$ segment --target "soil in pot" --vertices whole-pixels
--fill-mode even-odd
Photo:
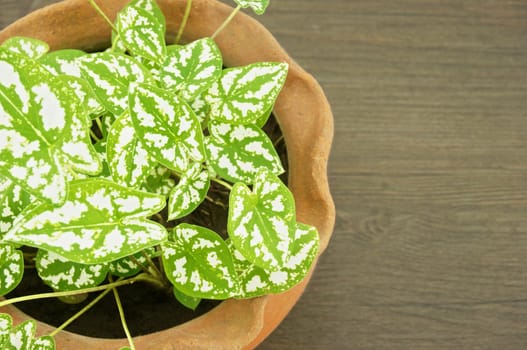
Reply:
[[[179,303],[171,294],[154,288],[144,283],[136,284],[120,287],[119,291],[129,329],[134,337],[170,328],[191,320],[209,311],[218,305],[221,301],[209,300],[202,300],[196,310],[190,310]],[[102,338],[122,338],[124,335],[116,304],[112,292],[108,294],[87,312],[68,326],[65,330],[88,336]],[[167,226],[175,226],[181,222],[185,222],[209,227],[226,238],[227,234],[228,191],[212,182],[209,196],[213,201],[204,201],[202,205],[188,217],[167,223]],[[15,305],[21,310],[32,317],[53,326],[59,326],[96,297],[98,293],[92,293],[84,302],[76,304],[68,304],[54,298],[23,302]],[[24,274],[24,278],[17,288],[6,296],[7,298],[52,291],[38,276],[35,268],[28,268]],[[287,153],[281,130],[272,114],[264,129],[274,143],[283,165],[287,168]],[[287,185],[287,172],[280,177]]]

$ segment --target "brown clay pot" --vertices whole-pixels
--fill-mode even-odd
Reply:
[[[239,66],[261,61],[287,62],[290,66],[289,74],[285,85],[277,101],[274,112],[284,135],[289,161],[289,186],[295,196],[298,221],[316,226],[321,239],[321,252],[325,249],[332,233],[335,219],[335,208],[330,194],[327,177],[327,165],[333,134],[333,119],[329,104],[318,83],[291,59],[274,38],[263,26],[249,16],[240,13],[215,40],[223,53],[225,66]],[[292,308],[306,287],[310,274],[304,281],[285,293],[246,300],[227,300],[205,315],[174,328],[134,338],[138,349],[170,350],[175,349],[252,349],[274,330]],[[28,36],[46,41],[52,49],[75,48],[91,51],[109,46],[110,28],[86,0],[67,0],[34,12],[12,24],[0,32],[0,43],[12,36]],[[231,12],[233,8],[214,0],[194,0],[183,39],[188,42],[211,35]],[[116,349],[127,344],[126,339],[105,339],[91,338],[63,331],[56,336],[57,349]],[[167,38],[175,37],[187,0],[157,0],[167,19]],[[128,0],[98,0],[102,9],[112,19]],[[12,314],[16,324],[29,317],[13,306],[9,306],[0,310]],[[53,329],[48,325],[40,323],[37,328],[39,334],[47,334]]]

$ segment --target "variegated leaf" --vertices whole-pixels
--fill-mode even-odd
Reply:
[[[86,79],[97,96],[106,109],[115,115],[122,115],[124,111],[128,108],[128,94],[130,84],[134,82],[140,83],[149,82],[153,82],[150,73],[135,59],[127,55],[108,52],[96,53],[81,57],[78,61],[84,79]]]
[[[253,124],[258,120],[272,108],[278,95],[281,90],[286,78],[289,66],[285,63],[277,63],[263,62],[251,64],[247,66],[234,68],[225,69],[222,74],[221,78],[213,84],[206,94],[206,99],[211,107],[210,118],[214,120],[238,124]]]
[[[250,7],[256,14],[261,15],[265,12],[266,9],[269,4],[269,0],[234,0],[240,7],[245,8],[246,8]]]
[[[218,234],[206,228],[188,224],[181,224],[173,230],[171,235],[172,239],[162,244],[163,253],[162,258],[166,274],[171,283],[184,294],[196,298],[219,299],[225,299],[237,294],[238,288],[234,264],[227,245]]]
[[[240,294],[236,297],[241,298],[249,298],[274,293],[274,294],[283,292],[291,288],[303,280],[309,271],[318,253],[319,241],[319,237],[315,228],[304,224],[297,224],[294,239],[290,247],[290,253],[289,257],[281,269],[273,271],[268,271],[251,263],[244,258],[242,254],[235,249],[233,244],[229,244],[239,276],[240,286]]]
[[[72,262],[54,253],[40,249],[37,254],[36,259],[36,268],[39,276],[47,285],[57,291],[66,291],[75,290],[97,286],[105,279],[109,269],[107,264],[95,264],[89,265]]]
[[[176,187],[174,187],[169,196],[168,211],[168,220],[174,220],[185,216],[189,214],[197,208],[202,203],[206,196],[210,185],[209,175],[207,171],[201,169],[201,163],[195,163],[184,173]]]
[[[53,337],[49,336],[43,336],[38,338],[34,338],[36,327],[35,321],[31,320],[22,323],[16,327],[13,327],[13,318],[8,314],[2,313],[0,316],[0,345],[1,349],[12,350],[55,350],[55,343]]]
[[[165,167],[160,165],[152,169],[149,175],[146,179],[143,185],[143,189],[149,192],[154,193],[168,197],[170,192],[175,185],[175,181],[171,175],[171,171]]]
[[[178,93],[180,97],[187,101],[192,101],[203,91],[210,87],[221,75],[223,62],[221,52],[213,40],[209,38],[204,38],[183,46],[177,45],[170,46],[168,50],[168,54],[159,73],[161,81],[164,87]]]
[[[129,113],[127,111],[113,123],[108,136],[107,151],[107,161],[114,181],[123,185],[131,187],[139,187],[157,164],[157,162],[146,150],[136,135]]]
[[[120,277],[127,277],[134,276],[143,268],[139,265],[148,266],[147,256],[149,256],[155,253],[155,248],[149,248],[130,256],[128,256],[112,262],[109,265],[110,270],[111,274]]]
[[[193,110],[195,114],[203,128],[207,125],[208,121],[208,117],[210,112],[210,105],[206,102],[205,97],[205,93],[200,93],[194,100],[189,103],[190,106]]]
[[[249,184],[253,183],[256,174],[259,168],[263,167],[268,168],[273,174],[280,175],[284,170],[279,157],[272,142],[262,130],[254,125],[238,125],[227,123],[211,123],[209,129],[211,136],[206,138],[205,146],[207,153],[207,157],[208,161],[215,171],[222,177],[232,182],[240,181]]]
[[[57,147],[67,158],[72,168],[79,172],[91,175],[95,175],[101,172],[102,166],[96,151],[93,147],[89,133],[91,122],[81,102],[76,95],[77,91],[70,89],[63,89],[63,93],[62,98],[66,99],[73,102],[70,106],[70,115],[71,121],[65,127],[65,131],[62,139],[58,142]],[[76,84],[80,81],[77,77],[61,76],[56,79],[62,80],[65,85],[75,88]]]
[[[179,290],[175,287],[174,286],[173,291],[174,297],[184,306],[192,310],[195,310],[201,301],[202,300],[201,298],[193,297],[187,295]]]
[[[13,222],[23,209],[32,202],[31,196],[18,185],[17,185],[7,178],[0,176],[0,238],[12,227]]]
[[[143,57],[153,61],[162,62],[166,55],[165,32],[165,22],[160,20],[159,16],[155,16],[161,12],[157,4],[152,0],[141,0],[137,1],[132,1],[118,13],[116,22],[119,38],[131,54]]]
[[[60,50],[49,53],[39,59],[39,62],[49,71],[55,75],[66,75],[78,79],[70,79],[71,87],[76,93],[83,103],[86,108],[89,115],[93,118],[100,116],[106,110],[100,102],[89,84],[82,77],[81,71],[76,61],[80,57],[87,55],[85,52],[78,50],[68,49],[66,50]]]
[[[11,245],[2,243],[0,246],[0,295],[2,296],[13,290],[21,281],[24,271],[24,261],[22,252],[16,249]]]
[[[250,262],[266,270],[273,271],[279,270],[284,267],[289,258],[291,243],[294,239],[295,231],[295,205],[293,197],[288,188],[282,183],[278,177],[264,168],[260,168],[256,176],[253,191],[242,183],[235,184],[230,194],[229,203],[228,228],[229,236],[237,249]]]
[[[35,247],[53,252],[71,261],[84,264],[100,264],[110,262],[156,245],[166,240],[167,234],[165,228],[154,222],[144,219],[163,209],[166,203],[165,197],[135,190],[118,185],[110,181],[99,179],[88,179],[71,182],[66,201],[60,207],[42,203],[21,213],[22,218],[5,236],[6,241]]]
[[[24,188],[28,192],[43,200],[57,204],[63,203],[66,193],[66,181],[63,169],[57,165],[55,152],[61,152],[57,145],[71,120],[71,116],[74,112],[77,101],[67,98],[68,88],[61,80],[54,77],[34,61],[4,50],[0,50],[0,125],[0,173],[9,178]]]
[[[183,172],[189,167],[189,159],[199,162],[204,160],[203,134],[200,124],[191,108],[180,98],[171,93],[153,86],[137,85],[130,94],[130,114],[137,134],[146,150],[160,163],[170,169]]]
[[[0,47],[16,53],[22,55],[26,56],[33,59],[37,59],[42,56],[46,54],[49,50],[49,46],[47,43],[37,39],[25,37],[11,37],[3,42]]]

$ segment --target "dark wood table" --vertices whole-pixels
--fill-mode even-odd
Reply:
[[[334,236],[304,296],[283,323],[260,348],[273,349],[527,349],[527,0],[304,0],[272,1],[268,13],[259,19],[272,31],[294,58],[318,79],[326,91],[335,115],[335,141],[329,168],[330,181],[337,208],[337,221]],[[33,9],[52,2],[48,0],[2,0],[0,7],[0,28]]]

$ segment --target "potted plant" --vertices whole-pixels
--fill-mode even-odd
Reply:
[[[18,348],[76,348],[105,349],[127,346],[147,349],[180,348],[251,348],[260,342],[285,316],[303,290],[318,254],[325,248],[333,227],[334,210],[327,184],[326,169],[332,134],[331,112],[319,85],[290,59],[267,31],[245,14],[234,15],[244,6],[261,15],[269,2],[237,0],[235,9],[214,1],[139,0],[96,3],[92,0],[71,0],[46,8],[27,17],[0,32],[0,200],[4,203],[0,229],[0,291],[3,296],[14,288],[22,278],[25,262],[34,263],[40,277],[57,292],[3,300],[4,314],[0,315],[0,343]],[[40,323],[35,337],[35,321],[23,321],[25,315],[11,305],[15,302],[43,297],[82,298],[89,292],[114,293],[117,306],[121,306],[118,287],[134,283],[147,283],[166,290],[187,307],[195,307],[202,298],[227,300],[204,316],[170,330],[133,338],[127,330],[125,311],[119,309],[127,339],[104,341],[56,330]],[[188,223],[186,219],[204,200],[227,208],[227,238],[206,227]],[[289,189],[277,177],[285,170],[272,143],[262,129],[273,109],[283,133],[289,159]]]

